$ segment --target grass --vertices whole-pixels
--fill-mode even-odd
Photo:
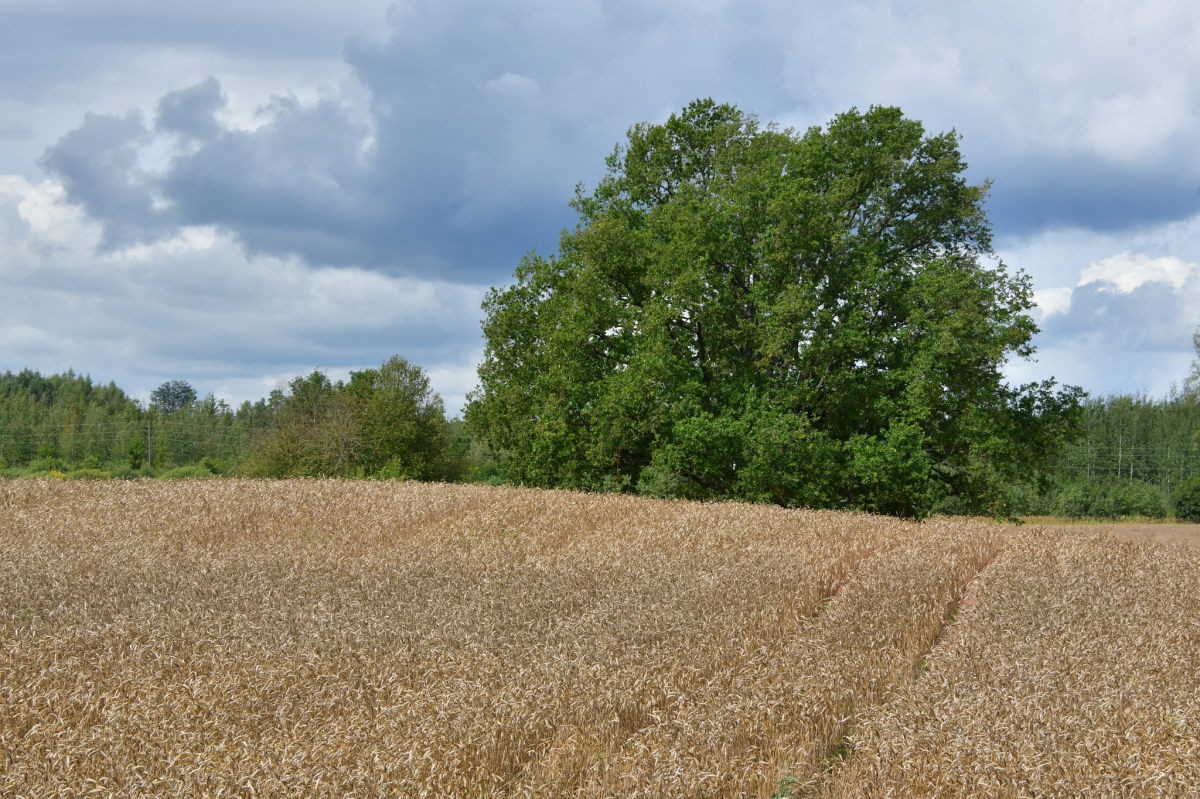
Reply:
[[[1198,552],[1115,543],[1097,536],[949,520],[917,524],[872,516],[501,488],[364,481],[0,481],[0,795],[547,796],[704,796],[899,795],[1063,795],[1121,784],[1170,795],[1197,774],[1196,669]],[[964,775],[977,772],[995,780],[974,786]]]

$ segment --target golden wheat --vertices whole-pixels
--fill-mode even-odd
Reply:
[[[1034,530],[1015,536],[1002,559],[980,577],[962,615],[928,656],[929,671],[899,687],[888,702],[864,713],[853,736],[854,754],[824,788],[831,797],[931,796],[1200,796],[1200,593],[1200,552],[1175,546],[1117,543],[1096,532]]]
[[[862,515],[484,487],[371,482],[231,481],[177,482],[0,482],[0,795],[353,796],[769,796],[776,791],[864,793],[998,793],[999,778],[1027,779],[1006,753],[978,786],[956,771],[974,740],[999,752],[1012,741],[1043,754],[1032,793],[1056,793],[1053,768],[1076,768],[1076,785],[1110,786],[1130,773],[1168,793],[1194,772],[1196,671],[1186,660],[1196,642],[1194,561],[1116,543],[1009,533],[999,526],[972,522],[913,523]],[[1165,777],[1126,764],[1109,769],[1036,742],[1054,724],[1032,710],[1040,700],[1029,663],[1004,671],[1008,648],[1071,675],[1054,643],[1079,649],[1076,659],[1126,656],[1128,665],[1104,683],[1095,668],[1047,690],[1074,689],[1089,712],[1108,720],[1088,742],[1098,752],[1150,758]],[[927,752],[903,725],[920,715],[921,730],[968,737]],[[1115,581],[1118,599],[1090,608],[1099,579]],[[1124,686],[1129,705],[1101,705],[1113,685]],[[967,684],[987,700],[946,699]],[[1121,615],[1152,601],[1134,627]],[[1138,747],[1113,741],[1131,731],[1144,737]],[[1013,683],[1014,707],[1004,705],[1005,678]],[[946,627],[965,597],[975,605]]]
[[[839,741],[854,715],[910,672],[970,576],[999,549],[1000,533],[989,525],[916,525],[872,517],[493,488],[327,481],[85,484],[50,481],[0,483],[2,651],[0,655],[0,794],[542,795],[767,796],[787,773],[810,780]]]

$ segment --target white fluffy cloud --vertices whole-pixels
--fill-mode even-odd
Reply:
[[[1043,333],[1038,337],[1038,362],[1013,364],[1010,373],[1019,380],[1052,376],[1099,393],[1147,390],[1160,395],[1174,383],[1181,383],[1194,356],[1190,336],[1200,323],[1200,263],[1187,261],[1175,256],[1153,256],[1128,250],[1089,263],[1078,271],[1075,285],[1043,288],[1034,292]]]
[[[1200,274],[1200,264],[1186,263],[1179,258],[1171,256],[1152,258],[1140,253],[1128,251],[1097,262],[1093,262],[1081,272],[1079,286],[1102,282],[1111,286],[1111,291],[1128,294],[1147,282],[1157,282],[1169,285],[1179,291],[1192,276]]]

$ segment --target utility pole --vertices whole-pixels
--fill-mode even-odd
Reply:
[[[149,417],[147,419],[147,470],[152,466],[152,437],[151,435],[152,423]]]

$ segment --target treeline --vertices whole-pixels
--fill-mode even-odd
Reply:
[[[59,471],[84,472],[79,476],[131,476],[183,465],[204,462],[209,471],[218,471],[246,451],[254,432],[253,412],[237,412],[211,395],[196,402],[194,391],[185,406],[166,410],[153,404],[144,407],[114,384],[95,385],[90,378],[71,372],[45,377],[32,370],[0,375],[0,468],[11,475]]]
[[[297,378],[259,401],[234,408],[210,394],[200,399],[186,382],[170,381],[152,393],[150,402],[143,405],[114,384],[98,385],[75,372],[45,376],[31,370],[0,375],[0,473],[15,477],[52,474],[85,478],[128,477],[203,477],[223,474],[266,477],[329,476],[502,482],[497,459],[459,420],[447,420],[444,406],[421,369],[396,356],[379,367],[352,373],[349,382],[332,381],[320,370]],[[1157,399],[1146,394],[1095,397],[1084,402],[1080,438],[1066,446],[1041,483],[1010,483],[1005,513],[1016,516],[1045,515],[1092,518],[1194,516],[1200,508],[1180,513],[1180,503],[1200,502],[1187,493],[1200,485],[1200,392],[1185,389]],[[945,513],[966,512],[951,498],[935,510]]]
[[[220,474],[281,477],[292,476],[386,477],[431,480],[489,480],[496,468],[483,447],[472,441],[459,421],[446,419],[444,406],[421,369],[396,356],[379,367],[352,373],[349,382],[332,381],[320,371],[293,379],[286,389],[273,391],[266,398],[234,408],[211,394],[200,399],[185,381],[164,382],[143,405],[114,384],[95,385],[89,377],[70,372],[47,376],[28,370],[0,375],[0,473],[14,477],[50,474],[75,477],[206,476]]]
[[[1154,398],[1146,394],[1094,397],[1084,402],[1081,437],[1065,447],[1052,479],[1040,486],[1017,484],[1010,488],[1011,509],[1015,515],[1049,515],[1109,518],[1132,516],[1162,518],[1177,512],[1180,500],[1200,478],[1200,392],[1172,390],[1166,397]]]

